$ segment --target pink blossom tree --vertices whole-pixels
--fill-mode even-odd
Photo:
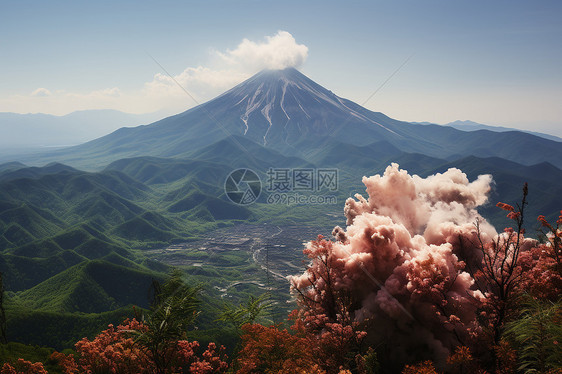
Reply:
[[[476,208],[485,202],[490,188],[491,176],[481,176],[472,183],[459,169],[450,169],[446,172],[425,178],[410,175],[393,163],[383,174],[363,179],[369,198],[357,194],[355,199],[347,199],[344,211],[347,219],[347,229],[336,227],[333,232],[334,241],[320,238],[307,244],[304,252],[310,261],[302,275],[291,278],[292,290],[297,295],[301,308],[300,317],[309,330],[321,334],[331,324],[339,324],[356,332],[365,331],[367,335],[365,342],[369,345],[390,348],[383,356],[397,362],[415,359],[408,352],[417,352],[434,357],[443,365],[448,354],[459,344],[467,344],[479,331],[476,300],[485,300],[485,295],[476,288],[474,279],[467,269],[467,262],[477,263],[482,259],[477,243],[467,247],[479,237],[486,243],[496,236],[496,231],[477,213]],[[481,222],[479,235],[473,224],[477,220]]]

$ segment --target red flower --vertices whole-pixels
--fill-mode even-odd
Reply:
[[[515,220],[520,217],[521,213],[519,212],[512,212],[508,213],[507,217],[511,219]]]
[[[514,211],[514,207],[508,204],[500,202],[499,202],[495,205],[498,207],[504,210],[512,212]]]
[[[32,363],[20,358],[13,366],[7,363],[3,365],[0,371],[1,374],[49,374],[44,368],[42,362]]]
[[[406,365],[403,371],[402,370],[402,374],[438,374],[433,364],[433,362],[428,360],[429,361],[422,362],[416,365]]]

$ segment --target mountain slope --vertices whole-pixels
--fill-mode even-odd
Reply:
[[[558,142],[562,142],[562,138],[553,135],[542,133],[530,131],[522,130],[500,126],[492,126],[466,120],[464,121],[457,120],[446,124],[443,126],[449,126],[455,128],[459,130],[465,131],[488,130],[496,132],[521,131],[540,137]]]
[[[121,253],[125,244],[137,243],[144,246],[189,237],[187,233],[188,224],[174,216],[169,215],[164,208],[155,210],[153,202],[159,199],[158,194],[146,185],[116,170],[108,170],[98,173],[88,173],[59,164],[38,168],[24,168],[0,175],[0,251],[7,251],[13,255],[46,258],[66,250],[74,250],[89,258],[95,258],[113,252]]]
[[[26,165],[20,162],[14,161],[13,162],[9,162],[0,164],[0,174],[4,173],[5,172],[15,170],[21,168],[27,167]]]
[[[131,304],[145,307],[149,306],[148,292],[153,278],[156,274],[121,266],[102,260],[83,262],[74,266],[43,282],[34,287],[19,294],[18,299],[19,303],[26,308],[39,309],[46,311],[96,313],[112,310]]]
[[[158,118],[157,113],[139,115],[126,113],[114,110],[83,110],[60,116],[39,113],[35,114],[23,114],[4,112],[0,112],[0,133],[4,134],[0,140],[0,149],[11,149],[15,151],[17,147],[25,147],[73,145],[94,139],[123,126],[135,126],[140,124],[152,122]]]

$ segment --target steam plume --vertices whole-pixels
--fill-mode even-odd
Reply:
[[[486,202],[493,178],[489,175],[481,175],[472,183],[461,170],[452,168],[445,172],[422,178],[400,169],[398,164],[390,164],[383,174],[363,178],[367,194],[366,198],[358,194],[346,201],[344,210],[347,220],[347,228],[335,227],[333,234],[337,241],[333,243],[334,282],[330,287],[351,294],[353,320],[369,325],[369,336],[378,342],[383,341],[394,346],[390,353],[399,363],[413,360],[412,352],[430,352],[438,361],[444,359],[453,346],[466,343],[476,331],[476,310],[474,301],[484,297],[474,286],[474,279],[466,270],[466,261],[479,261],[479,251],[468,243],[476,243],[475,221],[479,220],[482,240],[487,241],[497,235],[496,230],[479,215],[477,208]],[[293,287],[306,291],[311,299],[319,300],[329,287],[319,282],[313,288],[308,272],[291,279]],[[310,241],[306,250],[314,252],[316,243]],[[465,246],[462,255],[460,242],[463,238]]]

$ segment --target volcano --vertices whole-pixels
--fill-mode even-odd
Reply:
[[[308,78],[293,68],[283,70],[265,70],[208,103],[205,108],[216,115],[218,121],[231,117],[239,120],[238,125],[228,130],[235,134],[241,134],[260,144],[283,150],[284,147],[292,147],[308,137],[332,137],[356,143],[353,135],[353,131],[368,132],[371,136],[361,142],[384,139],[397,136],[397,133],[361,112],[361,108],[352,102],[341,98]]]
[[[196,151],[229,137],[243,137],[264,147],[273,149],[281,154],[306,158],[305,151],[309,151],[311,147],[322,148],[352,145],[359,147],[367,147],[374,144],[388,144],[403,152],[418,153],[437,158],[452,160],[467,156],[490,157],[499,157],[526,165],[531,165],[547,161],[562,168],[562,143],[515,131],[499,133],[485,130],[466,132],[449,127],[434,125],[422,125],[395,120],[381,113],[371,111],[351,101],[340,97],[310,79],[294,68],[288,68],[283,70],[264,70],[212,100],[184,112],[147,125],[130,128],[122,128],[108,135],[81,145],[50,153],[41,157],[42,161],[60,161],[80,166],[104,165],[121,158],[139,156],[188,157]]]

